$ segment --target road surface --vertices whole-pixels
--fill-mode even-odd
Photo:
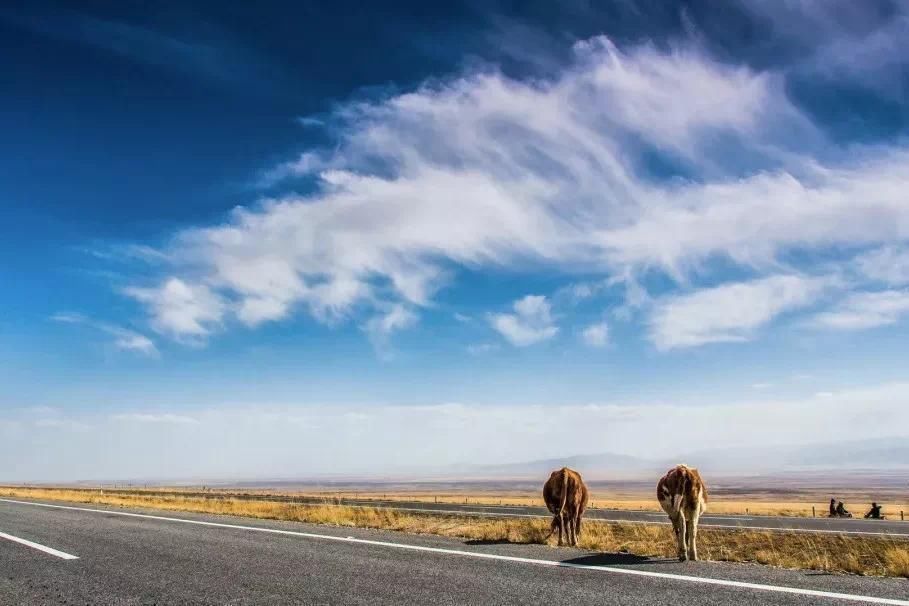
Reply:
[[[593,553],[535,545],[485,544],[438,537],[217,516],[0,499],[0,604],[511,604],[556,603],[662,605],[739,604],[743,605],[886,604],[909,606],[909,581],[779,570],[758,566],[700,562],[682,564],[675,561]]]

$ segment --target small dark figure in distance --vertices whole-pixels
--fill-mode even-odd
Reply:
[[[870,510],[865,514],[864,518],[869,519],[885,519],[881,512],[882,506],[881,506],[874,502],[872,502]]]
[[[836,502],[835,498],[831,498],[829,506],[829,517],[835,517],[837,516],[836,507]]]
[[[844,503],[841,500],[837,505],[836,509],[836,513],[837,517],[851,518],[852,514],[845,509]]]

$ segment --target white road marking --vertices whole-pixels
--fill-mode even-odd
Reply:
[[[726,520],[749,521],[755,519],[751,517],[741,516],[719,516],[706,514],[700,517],[700,522],[702,526],[710,520]],[[648,517],[663,518],[667,517],[667,514],[663,513],[650,513],[644,514]]]
[[[320,540],[343,542],[405,550],[528,564],[542,566],[587,570],[605,573],[655,578],[760,591],[800,595],[839,600],[896,606],[909,606],[908,600],[859,595],[754,583],[730,580],[633,569],[601,566],[520,557],[373,540],[262,527],[240,525],[128,512],[30,502],[0,498],[1,502],[57,509],[96,513],[204,526],[291,536]]]
[[[2,532],[0,532],[0,538],[6,539],[35,549],[66,560],[74,560],[79,558],[77,556],[61,551],[18,537]]]

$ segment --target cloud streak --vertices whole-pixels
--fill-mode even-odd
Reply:
[[[903,290],[885,290],[887,291],[853,293],[830,310],[816,315],[812,323],[816,327],[840,330],[859,330],[895,324],[903,317],[909,315],[909,291]]]
[[[84,325],[113,337],[113,345],[118,349],[138,353],[150,357],[159,357],[159,352],[154,342],[146,336],[138,332],[108,323],[95,321],[82,314],[70,312],[60,312],[51,317],[52,321],[68,324]]]
[[[705,289],[689,294],[670,297],[657,303],[651,317],[651,339],[658,349],[665,350],[697,346],[709,343],[740,342],[754,338],[756,331],[781,314],[813,303],[830,283],[829,279],[804,277],[795,275],[780,275]]]

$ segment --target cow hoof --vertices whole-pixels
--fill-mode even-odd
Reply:
[[[679,557],[679,561],[682,562],[684,562],[688,560],[687,555],[680,555]]]

